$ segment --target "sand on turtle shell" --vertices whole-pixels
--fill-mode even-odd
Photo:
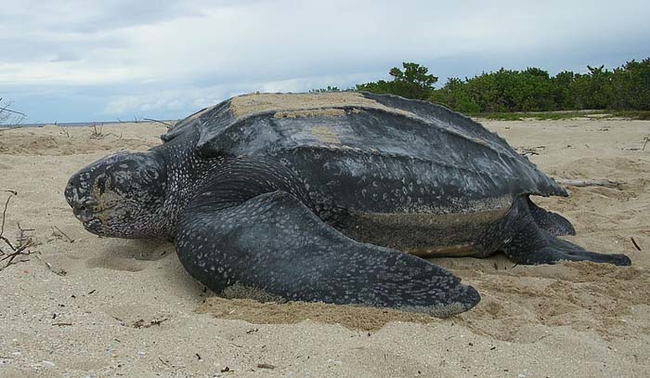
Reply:
[[[314,116],[341,116],[345,114],[339,108],[345,107],[350,108],[366,108],[377,109],[409,116],[416,117],[413,113],[404,110],[388,107],[374,100],[365,97],[359,92],[332,92],[330,93],[256,93],[233,97],[230,104],[231,110],[237,119],[260,113],[275,111],[278,118]]]
[[[644,138],[650,133],[650,121],[576,119],[560,121],[485,122],[488,128],[497,132],[552,176],[569,179],[609,179],[623,182],[620,189],[592,187],[571,189],[569,198],[534,198],[539,205],[560,212],[574,222],[578,235],[566,238],[591,250],[607,253],[624,253],[632,257],[633,267],[617,267],[587,263],[566,263],[553,266],[516,266],[501,255],[486,259],[462,258],[431,259],[478,289],[483,299],[473,310],[444,321],[388,310],[301,303],[279,304],[217,298],[186,274],[176,256],[173,245],[165,242],[98,238],[84,231],[63,199],[63,189],[71,173],[111,152],[122,150],[141,151],[159,144],[166,127],[156,124],[105,125],[100,136],[91,128],[44,127],[0,131],[0,204],[5,204],[9,189],[19,192],[8,203],[4,235],[14,242],[19,238],[18,223],[33,239],[32,254],[15,260],[19,262],[0,271],[0,377],[121,376],[301,376],[562,377],[648,377],[650,369],[650,149],[642,150]]]

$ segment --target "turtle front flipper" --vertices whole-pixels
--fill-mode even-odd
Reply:
[[[275,191],[256,196],[239,204],[225,208],[217,203],[192,203],[180,219],[176,246],[180,260],[191,275],[218,294],[232,287],[249,288],[273,298],[279,297],[285,300],[388,307],[409,311],[420,312],[439,317],[446,317],[468,310],[479,302],[480,296],[473,287],[462,285],[459,279],[445,270],[419,258],[394,250],[354,241],[321,221],[313,212],[294,196],[284,191]]]

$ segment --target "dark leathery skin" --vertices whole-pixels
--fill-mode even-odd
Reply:
[[[553,263],[565,260],[584,260],[629,265],[625,256],[590,253],[551,234],[572,233],[574,229],[566,219],[537,207],[528,200],[528,195],[567,196],[567,192],[512,149],[504,140],[467,117],[427,102],[407,100],[394,96],[352,93],[340,95],[256,95],[234,98],[191,115],[162,136],[164,144],[144,153],[122,153],[99,160],[71,177],[65,197],[88,231],[108,237],[175,239],[179,256],[189,273],[217,293],[237,287],[247,287],[273,298],[392,307],[446,317],[472,308],[480,299],[477,292],[443,269],[421,259],[397,251],[485,257],[501,249],[517,263]],[[299,100],[300,108],[282,109],[281,101]]]
[[[425,260],[396,251],[358,242],[348,238],[323,223],[300,201],[286,192],[276,191],[257,196],[238,205],[221,209],[218,204],[200,204],[189,209],[181,216],[177,245],[180,259],[188,271],[201,282],[216,292],[220,292],[235,284],[252,287],[287,300],[318,301],[329,303],[389,307],[426,313],[433,316],[446,317],[465,311],[474,306],[481,299],[475,289],[461,284],[458,278]]]

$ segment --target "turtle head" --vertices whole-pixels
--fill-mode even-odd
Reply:
[[[167,178],[164,161],[153,152],[137,153],[119,152],[97,161],[82,169],[71,177],[65,190],[65,196],[77,219],[81,221],[88,231],[101,236],[128,238],[149,238],[162,236],[164,231],[160,216],[164,201]]]

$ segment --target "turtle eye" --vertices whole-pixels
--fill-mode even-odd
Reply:
[[[158,179],[159,175],[158,171],[154,169],[144,169],[142,172],[142,177],[148,182],[152,182]]]

